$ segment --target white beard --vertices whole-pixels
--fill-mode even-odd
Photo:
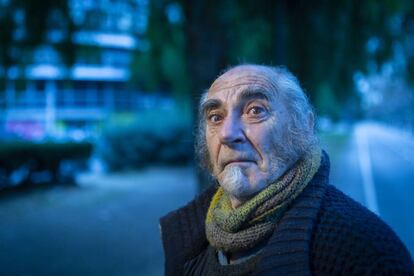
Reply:
[[[247,177],[243,174],[242,170],[239,166],[235,165],[231,165],[226,167],[224,171],[224,175],[222,179],[222,183],[220,183],[224,190],[234,197],[239,198],[243,197],[244,192],[245,188],[249,186]]]

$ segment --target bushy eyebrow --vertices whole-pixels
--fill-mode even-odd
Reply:
[[[236,100],[238,103],[242,103],[251,100],[260,99],[268,101],[270,101],[269,97],[267,93],[261,89],[252,88],[248,88],[239,93]],[[202,103],[201,106],[201,111],[203,115],[207,114],[208,112],[212,110],[221,108],[223,106],[223,102],[221,100],[217,99],[208,99]]]
[[[206,101],[201,104],[201,105],[202,114],[206,115],[209,111],[220,108],[223,104],[221,100],[215,99],[207,99]]]
[[[237,102],[240,102],[238,103],[249,101],[247,100],[262,99],[268,101],[270,101],[268,94],[264,91],[261,89],[250,88],[243,90],[237,97]]]

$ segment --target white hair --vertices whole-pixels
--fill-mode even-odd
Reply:
[[[233,195],[243,196],[242,195],[243,189],[245,185],[246,177],[243,173],[241,168],[238,166],[227,166],[224,171],[224,176],[223,180],[221,184],[226,191]]]

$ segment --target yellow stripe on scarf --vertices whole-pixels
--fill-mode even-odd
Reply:
[[[220,200],[222,196],[224,193],[224,189],[221,187],[219,187],[217,191],[213,197],[210,204],[210,207],[208,210],[206,220],[206,224],[211,223],[213,219],[213,213],[212,215],[213,208],[211,208],[211,206],[216,206]]]

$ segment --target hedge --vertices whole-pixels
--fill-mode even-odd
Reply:
[[[181,116],[177,111],[172,112],[161,111],[142,114],[133,121],[126,124],[114,123],[104,131],[101,139],[98,144],[97,152],[111,171],[141,168],[153,164],[177,165],[185,163],[192,159],[193,153],[193,141],[191,119],[185,116]]]
[[[3,183],[0,183],[0,187],[8,186],[11,183],[4,183],[4,181],[8,181],[12,173],[20,168],[24,167],[28,168],[29,172],[28,178],[23,181],[30,182],[30,173],[37,172],[46,171],[51,174],[53,181],[60,181],[60,166],[62,161],[69,160],[87,160],[91,155],[93,148],[92,144],[84,142],[80,143],[72,142],[59,143],[53,142],[38,143],[26,141],[8,141],[6,142],[0,142],[0,169],[3,175]]]

